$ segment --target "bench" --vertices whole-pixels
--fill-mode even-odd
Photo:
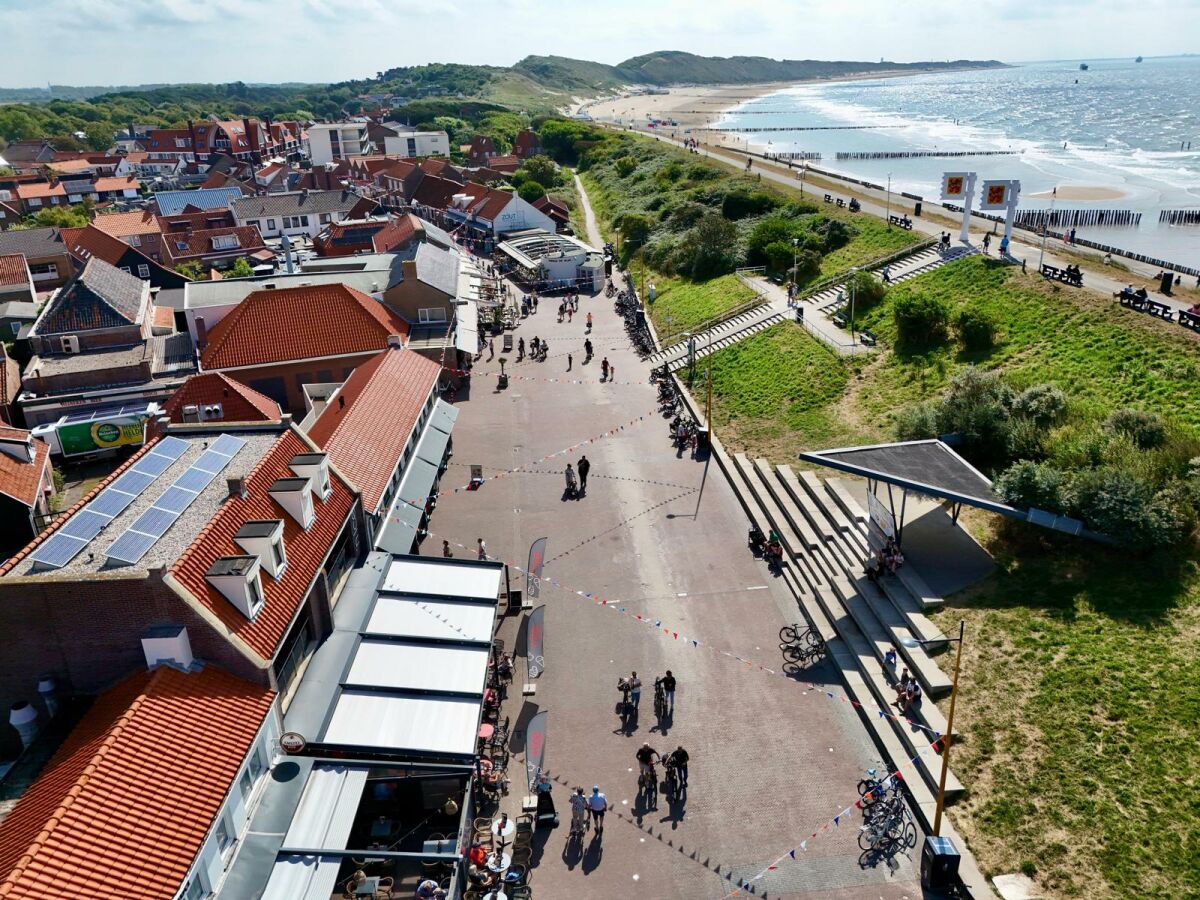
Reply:
[[[842,198],[838,198],[836,202],[836,205],[840,208],[844,208],[845,206],[845,202]]]
[[[1175,309],[1164,303],[1148,299],[1144,303],[1144,310],[1151,315],[1161,318],[1167,321],[1173,321]]]
[[[868,330],[864,330],[859,333],[860,340],[863,344],[869,346],[875,346],[877,343],[877,336],[872,332]]]
[[[1052,266],[1048,264],[1043,264],[1041,273],[1044,278],[1060,281],[1069,285],[1079,287],[1083,287],[1082,275],[1076,275],[1072,272]]]
[[[901,216],[889,215],[889,223],[911,231],[913,227],[912,221],[906,216]]]
[[[1178,324],[1194,331],[1200,332],[1200,313],[1195,313],[1188,311],[1180,310],[1178,313]]]
[[[848,321],[848,317],[843,313],[839,312],[834,316],[832,320],[835,325],[840,328],[844,328]]]
[[[833,199],[832,195],[828,194],[824,194],[824,202],[827,203],[832,203]]]
[[[1113,295],[1123,307],[1141,311],[1146,299],[1136,293],[1125,290],[1126,291],[1117,292]]]

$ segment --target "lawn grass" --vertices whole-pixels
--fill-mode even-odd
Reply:
[[[839,415],[836,406],[858,366],[858,362],[838,357],[795,322],[782,322],[712,355],[713,423],[723,443],[730,451],[747,450],[780,462],[794,461],[797,453],[816,440],[825,446],[861,434]],[[706,360],[698,362],[693,395],[702,398],[706,392]]]
[[[998,571],[980,585],[954,597],[932,618],[945,631],[964,619],[968,628],[957,720],[965,739],[954,751],[953,766],[969,791],[950,813],[986,872],[993,874],[1024,870],[1057,896],[1100,898],[1179,898],[1200,896],[1200,804],[1197,800],[1200,765],[1200,652],[1200,584],[1195,557],[1132,559],[1123,553],[1007,521],[983,540],[998,562]]]
[[[669,344],[681,339],[679,335],[729,310],[746,303],[755,297],[755,292],[732,274],[723,276],[704,282],[695,282],[649,272],[646,283],[654,282],[657,298],[648,308],[662,343]],[[641,273],[635,262],[632,270],[640,283]]]

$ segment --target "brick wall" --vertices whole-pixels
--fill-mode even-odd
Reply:
[[[268,686],[268,673],[252,664],[164,584],[156,573],[140,578],[79,581],[48,578],[0,578],[0,634],[4,634],[4,648],[0,655],[0,704],[34,698],[39,674],[53,673],[62,693],[93,694],[146,665],[140,639],[152,625],[186,625],[194,657],[215,663],[241,677]]]

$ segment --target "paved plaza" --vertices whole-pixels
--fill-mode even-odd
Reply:
[[[788,592],[746,548],[747,519],[717,465],[706,466],[671,446],[646,365],[634,354],[612,302],[602,296],[582,298],[573,322],[556,323],[557,300],[547,300],[515,333],[527,341],[535,335],[550,342],[547,361],[508,362],[509,388],[496,391],[497,361],[482,353],[468,394],[460,393],[452,459],[424,552],[436,553],[447,538],[458,555],[471,555],[480,536],[492,557],[523,567],[532,541],[549,537],[545,576],[562,586],[544,585],[546,669],[526,707],[515,689],[506,709],[518,730],[537,709],[550,712],[546,762],[563,824],[535,840],[533,888],[538,897],[723,897],[807,838],[808,848],[755,882],[753,897],[920,897],[914,862],[905,857],[863,868],[857,843],[858,818],[834,827],[831,818],[857,799],[856,782],[881,760],[854,708],[845,702],[834,664],[826,659],[796,680],[757,670],[779,665],[778,628],[802,618]],[[644,740],[660,751],[683,745],[691,755],[689,792],[677,803],[639,801],[634,753]],[[568,789],[597,784],[611,803],[605,833],[568,846]],[[638,718],[623,722],[617,714],[617,678],[635,669],[646,683]],[[676,713],[661,722],[654,715],[652,679],[668,668],[679,678]],[[584,454],[592,464],[585,496],[567,500],[562,469]],[[509,769],[515,796],[524,793],[520,730]],[[470,492],[449,490],[467,483],[472,463],[490,477],[521,467]],[[584,318],[591,311],[595,359],[583,366]],[[615,381],[600,382],[601,358],[615,365]],[[539,463],[546,456],[591,438],[593,442]]]

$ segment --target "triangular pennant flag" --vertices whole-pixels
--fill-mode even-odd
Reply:
[[[793,849],[789,851],[789,855],[794,861],[796,858],[796,851],[797,850]],[[803,847],[803,843],[801,846]]]

